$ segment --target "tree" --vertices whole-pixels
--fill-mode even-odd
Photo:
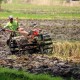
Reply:
[[[0,0],[0,9],[1,11],[1,7],[2,1],[3,1],[5,0]]]

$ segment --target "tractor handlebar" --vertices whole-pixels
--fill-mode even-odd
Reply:
[[[0,33],[2,31],[13,32],[19,33],[19,31],[10,30],[8,29],[2,28],[1,30],[0,28]]]

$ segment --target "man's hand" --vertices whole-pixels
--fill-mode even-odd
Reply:
[[[0,31],[5,31],[5,29],[0,29]]]
[[[2,31],[5,31],[5,29],[2,29]]]

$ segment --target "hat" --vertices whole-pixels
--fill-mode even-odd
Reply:
[[[9,19],[13,19],[13,16],[11,15],[10,14]]]

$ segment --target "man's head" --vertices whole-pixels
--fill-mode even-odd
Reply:
[[[12,23],[13,21],[13,16],[11,14],[9,17],[10,22]]]

